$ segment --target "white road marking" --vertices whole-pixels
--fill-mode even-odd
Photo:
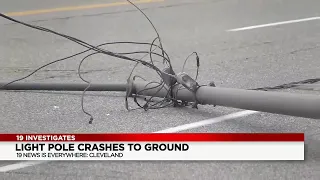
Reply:
[[[201,127],[212,124],[220,122],[237,118],[247,116],[253,114],[258,113],[258,111],[244,110],[246,111],[242,111],[230,114],[223,116],[218,117],[205,120],[197,122],[174,127],[159,131],[153,133],[173,133],[182,131],[196,128]]]
[[[273,23],[265,24],[258,25],[245,27],[234,29],[227,30],[227,31],[232,32],[248,30],[253,29],[267,27],[280,25],[287,24],[302,22],[316,20],[320,20],[320,17],[309,17],[311,18],[307,18],[294,20],[285,21]]]
[[[47,162],[48,161],[25,161],[21,162],[13,164],[0,167],[0,172],[7,172],[15,170],[24,168],[28,167],[33,166]]]
[[[257,111],[245,110],[246,111],[242,111],[223,116],[218,117],[205,120],[197,122],[174,127],[166,129],[160,131],[154,132],[152,133],[172,133],[179,132],[185,130],[192,129],[220,122],[237,118],[247,116],[253,114],[258,113]],[[25,162],[21,162],[5,166],[0,167],[0,172],[7,172],[25,168],[48,162],[49,161],[23,161]]]

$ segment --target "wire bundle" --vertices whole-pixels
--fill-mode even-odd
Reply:
[[[132,77],[133,72],[138,65],[141,64],[155,71],[160,76],[161,82],[152,81],[148,85],[152,84],[156,84],[155,86],[147,88],[135,94],[139,94],[146,90],[154,88],[160,88],[158,89],[166,88],[168,92],[167,96],[163,98],[163,100],[154,103],[153,98],[156,96],[157,92],[152,96],[148,98],[144,97],[145,103],[141,104],[137,101],[138,95],[134,95],[134,102],[140,107],[136,109],[142,108],[147,111],[149,109],[156,109],[166,107],[175,104],[176,106],[179,102],[172,96],[172,90],[173,86],[171,84],[168,88],[162,79],[163,75],[166,75],[172,78],[175,78],[175,76],[169,73],[163,71],[158,68],[154,63],[153,56],[157,56],[162,58],[164,64],[172,73],[173,70],[170,59],[167,53],[163,48],[160,36],[157,30],[151,21],[144,12],[129,0],[126,0],[131,4],[138,10],[142,13],[152,26],[158,36],[151,43],[141,42],[111,42],[105,43],[95,46],[76,38],[42,27],[29,24],[12,18],[0,13],[0,17],[31,28],[63,37],[80,45],[88,49],[84,51],[53,61],[42,66],[38,68],[26,76],[12,81],[8,83],[3,85],[0,89],[2,89],[6,86],[13,83],[23,80],[31,76],[40,70],[48,66],[59,62],[64,61],[88,52],[95,51],[85,56],[80,62],[78,66],[77,74],[81,80],[88,84],[88,85],[83,92],[81,99],[81,103],[82,111],[90,117],[89,123],[91,124],[93,120],[93,116],[85,110],[84,105],[84,96],[86,92],[90,87],[91,83],[82,76],[81,71],[81,67],[83,63],[86,59],[90,57],[98,54],[102,54],[118,58],[124,60],[134,62],[136,63],[131,72],[128,79],[134,79],[138,77],[143,78],[137,75]],[[106,45],[114,45],[116,44],[148,45],[150,46],[149,51],[140,51],[121,53],[117,53],[101,48]],[[138,59],[129,57],[128,55],[132,55],[135,54],[145,54],[142,58]],[[196,52],[192,53],[197,55],[197,75],[198,77],[199,62],[199,58]],[[142,59],[149,56],[150,60],[149,62]],[[158,49],[162,50],[160,54],[154,51]],[[128,111],[128,106],[127,95],[125,100]],[[189,57],[185,61],[183,68],[184,68],[185,64]],[[158,40],[159,45],[155,44]]]

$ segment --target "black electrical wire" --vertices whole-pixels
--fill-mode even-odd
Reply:
[[[127,82],[130,83],[131,77],[135,69],[139,64],[139,62],[137,62],[132,69],[127,79]],[[129,94],[126,94],[125,99],[125,106],[128,111],[132,110],[130,108],[129,110],[128,102],[128,98]],[[141,60],[146,57],[147,57],[148,54],[150,54],[150,52],[147,54],[146,54],[140,58]],[[135,77],[138,77],[140,76],[138,76],[137,75],[133,77],[133,82],[135,79]],[[152,53],[155,49],[156,50],[156,48],[152,50]],[[141,78],[141,79],[145,80],[144,78],[140,77]],[[154,44],[151,44],[151,48],[153,45]],[[155,46],[158,47],[160,46]],[[151,61],[152,63],[152,60]]]
[[[143,107],[144,107],[144,109],[146,112],[149,107],[149,104],[152,100],[157,94],[164,86],[165,85],[164,82],[161,82],[161,85],[162,87],[158,89],[158,91],[147,100]],[[159,40],[159,43],[161,43],[160,40],[159,36],[155,38],[152,42],[149,51],[149,55],[151,63],[154,64],[153,62],[152,53],[152,47],[156,40]],[[161,77],[161,74],[158,73],[160,77]],[[153,88],[158,88],[157,86]]]
[[[132,2],[129,0],[127,0],[130,4],[134,6],[138,11],[140,11],[149,22],[153,28],[157,35],[158,40],[159,38],[160,48],[162,51],[163,56],[164,56],[164,52],[162,42],[159,34],[158,31],[148,16],[137,6]],[[170,61],[169,64],[170,62],[170,67],[172,68]]]
[[[153,69],[157,71],[161,78],[161,73],[166,74],[165,72],[161,72],[157,67],[152,64],[150,64],[144,61],[140,61],[136,59],[125,57],[127,56],[123,56],[120,54],[113,53],[109,51],[104,50],[85,42],[73,37],[68,36],[42,27],[32,25],[25,23],[19,21],[9,17],[3,14],[0,14],[0,16],[1,16],[7,19],[26,26],[29,27],[43,31],[48,32],[64,37],[81,45],[85,47],[90,48],[98,52],[99,52],[112,56],[124,59],[133,61],[140,62],[144,65]],[[168,56],[165,52],[162,47],[162,43],[158,32],[153,24],[149,18],[136,6],[130,1],[128,0],[128,2],[129,2],[139,10],[148,20],[153,27],[155,31],[157,34],[160,44],[160,48],[162,51],[163,58],[165,62],[165,59],[164,54],[166,54]],[[168,61],[170,65],[171,70],[172,69],[170,61]],[[173,75],[167,74],[168,75],[172,77],[174,77]],[[22,79],[17,79],[19,80],[13,81],[15,82],[20,80]],[[8,85],[7,83],[5,86]],[[152,44],[151,47],[153,44],[152,42]]]
[[[142,13],[152,26],[157,35],[158,36],[154,39],[150,48],[150,60],[153,65],[153,60],[151,52],[152,48],[152,45],[156,42],[154,41],[159,40],[160,46],[161,51],[162,49],[162,53],[163,57],[165,55],[164,52],[162,42],[159,34],[156,28],[152,22],[149,18],[142,10],[129,0],[126,0],[131,4],[138,10]],[[161,86],[162,84],[162,87],[152,96],[147,101],[144,105],[143,107],[146,111],[149,106],[148,105],[154,96],[163,88],[165,84],[162,82],[158,85]],[[166,61],[169,63],[169,67],[172,71],[172,66],[170,61]],[[136,100],[135,98],[135,103],[136,101],[137,105],[141,107]],[[161,73],[159,72],[157,72],[159,75],[161,78]],[[165,62],[165,59],[163,59],[163,62]],[[157,86],[153,88],[155,88],[159,87]],[[169,88],[172,89],[172,86]]]
[[[139,104],[136,98],[138,96],[136,96],[137,94],[141,94],[144,91],[154,89],[159,87],[162,86],[161,88],[159,88],[155,94],[157,94],[163,87],[163,82],[159,83],[159,82],[152,81],[148,83],[145,86],[145,89],[143,89],[137,92],[136,95],[134,95],[134,101],[139,107],[144,109],[146,112],[149,106],[148,105],[150,102],[150,98],[149,101],[146,102],[143,106]],[[146,88],[148,85],[155,83],[159,85],[157,85],[153,87]]]
[[[29,27],[43,31],[48,32],[64,37],[81,45],[90,49],[90,50],[94,50],[98,53],[101,53],[126,60],[142,63],[144,65],[155,70],[156,71],[160,74],[168,74],[164,72],[163,72],[154,65],[145,61],[144,61],[137,59],[132,58],[111,52],[100,48],[96,46],[91,45],[85,42],[69,36],[41,27],[35,26],[25,23],[19,21],[9,17],[5,15],[0,13],[0,17],[1,16],[7,19],[26,26]],[[44,67],[54,63],[57,62],[70,58],[71,57],[67,57],[47,64],[39,68],[28,76],[27,77],[18,79],[11,82],[5,85],[5,86],[14,82],[16,82],[26,78],[30,76],[37,71]],[[161,51],[162,49],[163,58],[166,59],[164,56],[164,54],[166,54],[161,46],[160,47]],[[77,55],[82,54],[83,53],[77,53]],[[168,75],[173,77],[175,77],[171,75],[169,73]],[[72,57],[77,56],[75,55],[70,56]],[[151,47],[153,45],[152,43]]]
[[[197,53],[198,52],[194,52],[192,53],[188,56],[184,62],[181,72],[183,72],[185,67],[186,63],[190,57],[194,54],[196,55],[196,59],[197,67],[195,80],[197,80],[199,72],[200,63],[200,59]]]
[[[42,31],[52,33],[59,36],[64,37],[83,46],[89,48],[93,48],[91,49],[104,54],[122,59],[130,61],[139,62],[148,67],[162,73],[166,74],[168,73],[163,72],[155,66],[147,62],[140,60],[132,58],[122,55],[111,52],[92,45],[76,38],[59,33],[42,27],[32,25],[16,20],[1,13],[0,12],[0,16],[7,19],[12,21],[26,26],[32,28]],[[169,74],[168,75],[173,77],[173,78],[175,77]],[[160,48],[164,51],[161,47],[160,45]]]
[[[33,71],[29,74],[21,78],[13,80],[9,82],[8,83],[1,86],[0,89],[2,89],[7,86],[15,82],[17,82],[25,79],[31,76],[40,70],[48,66],[56,63],[59,62],[72,58],[90,51],[93,48],[90,48],[86,50],[69,56],[53,61],[46,64],[42,66],[41,66]],[[153,46],[153,44],[149,43],[135,42],[107,42],[109,43],[104,43],[97,46],[98,47],[104,46],[107,45],[124,44],[134,44],[139,45],[137,44],[144,45],[149,45]],[[147,56],[150,53],[146,51],[141,52],[140,50],[140,52],[122,53],[118,53],[121,54],[129,54],[142,53],[146,53]],[[167,55],[167,57],[164,58],[167,60],[169,60]],[[160,46],[155,45],[154,46],[158,47]],[[159,54],[156,55],[160,56]]]
[[[166,63],[169,67],[171,71],[169,72],[173,72],[173,70],[169,56],[163,48],[162,42],[159,34],[153,23],[143,11],[129,0],[126,0],[141,12],[149,22],[151,24],[157,35],[157,36],[151,43],[137,42],[114,42],[104,43],[97,46],[92,45],[84,41],[46,28],[25,23],[12,18],[0,13],[0,17],[2,17],[6,19],[25,26],[45,32],[50,33],[63,37],[80,45],[88,49],[87,50],[74,54],[64,58],[53,61],[42,66],[38,68],[26,76],[12,81],[0,87],[2,89],[6,86],[15,82],[20,81],[29,77],[41,69],[55,63],[63,61],[72,58],[90,51],[96,51],[88,55],[83,58],[80,62],[78,68],[78,75],[80,79],[88,84],[86,88],[83,92],[81,99],[81,103],[82,109],[84,113],[90,116],[90,122],[92,124],[93,116],[85,110],[83,104],[85,92],[90,88],[91,83],[82,77],[81,72],[81,66],[86,59],[91,56],[98,54],[103,54],[125,60],[136,62],[136,63],[131,72],[128,79],[131,78],[133,72],[136,67],[141,64],[156,71],[161,79],[164,73],[170,77],[175,78],[175,75],[169,74],[160,70],[154,63],[153,55],[163,58],[163,63]],[[146,88],[141,91],[144,91],[150,89],[157,88],[161,86],[155,94],[151,96],[148,100],[145,98],[146,103],[144,105],[140,105],[137,100],[135,95],[134,101],[138,104],[137,105],[146,110],[149,109],[154,109],[166,107],[170,105],[176,101],[172,96],[173,85],[169,86],[168,93],[163,100],[153,104],[151,104],[152,100],[156,95],[162,88],[166,88],[164,81],[158,82],[153,81],[150,83],[154,83],[158,84],[157,86]],[[110,45],[113,44],[131,44],[150,45],[149,51],[142,51],[126,52],[118,53],[109,51],[99,47],[106,45]],[[141,59],[131,58],[124,55],[132,55],[134,54],[145,54]],[[151,49],[155,46],[161,50],[161,54],[155,52]],[[150,62],[145,61],[141,60],[149,54]],[[159,45],[154,44],[158,39]],[[134,76],[133,80],[134,79],[140,76]],[[126,104],[127,102],[127,96],[126,98]],[[163,104],[167,102],[164,106]]]
[[[166,95],[164,99],[162,100],[165,101],[166,101],[166,99],[170,94],[172,97],[173,91],[172,93],[173,87],[173,86],[172,84],[169,88],[169,90],[168,90]],[[151,44],[152,44],[150,47],[150,52],[151,52],[152,45],[154,44],[156,40],[159,40],[159,43],[161,43],[160,38],[158,37],[156,38],[155,38]],[[169,65],[168,63],[171,72],[173,72],[170,61],[169,60]],[[151,99],[150,97],[149,101],[145,102],[147,103],[152,100],[152,99],[158,92],[153,96],[151,96]],[[152,59],[152,54],[150,53],[150,56],[149,54],[151,61]],[[171,97],[170,99],[172,99]]]
[[[98,52],[94,52],[96,53],[92,53],[84,57],[80,62],[78,68],[78,75],[80,79],[86,83],[88,83],[88,85],[84,90],[81,97],[81,107],[83,112],[89,116],[90,116],[90,119],[89,124],[92,124],[93,120],[93,116],[88,112],[85,110],[84,105],[84,96],[86,91],[90,88],[91,84],[91,83],[92,82],[88,81],[81,76],[81,66],[84,61],[89,57],[93,55],[100,53]]]
[[[92,53],[83,58],[79,64],[78,69],[78,74],[80,79],[86,83],[88,83],[88,85],[83,92],[81,98],[81,103],[82,111],[89,116],[90,116],[90,122],[89,120],[90,125],[92,123],[94,118],[93,117],[89,112],[85,110],[84,105],[84,96],[86,91],[90,88],[91,84],[88,80],[85,80],[81,75],[81,71],[80,73],[81,67],[81,66],[85,60],[89,57],[93,55],[99,54],[99,52],[94,52],[96,53]],[[139,107],[143,107],[146,111],[147,110],[149,106],[148,105],[151,99],[150,97],[149,101],[147,101],[145,105],[142,106],[138,103],[137,102],[136,98],[135,101],[139,106]],[[146,55],[139,59],[142,59],[147,56],[150,52],[146,52],[140,51],[141,52],[137,51],[139,52],[124,53],[127,54],[142,53],[146,53],[144,54]],[[143,78],[139,76],[135,76],[135,77],[139,77],[143,79]],[[156,55],[160,56],[162,55],[158,54]],[[156,92],[154,96],[156,96],[157,93]],[[156,88],[158,87],[153,87]],[[156,54],[155,52],[154,54]]]
[[[161,49],[160,47],[161,51],[162,49],[162,54],[164,57],[164,52],[162,42],[159,34],[158,31],[150,19],[142,10],[129,0],[127,0],[129,3],[133,5],[136,9],[140,11],[149,22],[152,26],[157,35],[157,40],[158,38]],[[173,68],[170,61],[169,62],[169,66],[170,72],[174,72],[173,69]],[[173,95],[172,88],[173,90],[173,85],[171,85],[170,88],[169,92],[171,95],[171,96]],[[149,58],[152,60],[152,57]],[[165,62],[164,59],[163,62]],[[172,77],[174,77],[173,75]],[[161,78],[161,75],[160,76]]]

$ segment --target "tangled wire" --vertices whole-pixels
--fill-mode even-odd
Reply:
[[[90,117],[89,123],[91,124],[93,120],[93,116],[84,108],[84,96],[86,92],[91,86],[91,82],[87,80],[82,76],[81,69],[82,63],[90,57],[98,54],[102,54],[118,58],[119,59],[130,61],[136,63],[131,72],[128,78],[128,80],[132,78],[133,80],[138,77],[142,78],[136,75],[132,77],[133,72],[138,65],[141,64],[155,71],[160,77],[161,81],[160,82],[152,81],[145,86],[152,84],[157,84],[152,87],[146,88],[135,94],[141,93],[143,91],[155,88],[160,89],[165,88],[168,90],[168,94],[162,100],[157,102],[153,101],[153,99],[157,93],[147,99],[146,97],[144,98],[145,102],[144,104],[140,104],[137,99],[139,95],[134,95],[134,101],[138,106],[137,110],[141,108],[145,110],[162,108],[167,107],[180,102],[172,96],[172,90],[173,86],[170,84],[168,88],[165,83],[162,79],[164,74],[172,78],[176,78],[174,74],[169,72],[174,72],[171,63],[169,56],[165,50],[164,50],[160,36],[157,30],[150,19],[148,17],[142,10],[129,0],[126,0],[133,6],[142,13],[152,26],[157,35],[151,43],[141,42],[111,42],[105,43],[95,46],[76,38],[39,26],[29,24],[12,18],[0,13],[0,16],[6,19],[19,24],[38,30],[56,35],[65,38],[78,44],[88,49],[84,51],[53,61],[42,66],[38,68],[29,74],[21,78],[11,81],[8,83],[3,85],[0,89],[2,89],[11,84],[25,79],[31,76],[40,70],[48,66],[59,62],[64,61],[88,52],[95,51],[85,56],[80,62],[78,66],[77,74],[81,80],[88,84],[82,93],[81,102],[82,111]],[[146,45],[150,46],[149,51],[140,51],[121,53],[116,53],[102,48],[103,46],[110,45],[115,45],[118,44]],[[159,69],[154,63],[153,56],[157,56],[162,58],[164,64],[169,71],[167,72]],[[134,58],[129,57],[128,55],[132,55],[135,54],[144,54],[140,59]],[[199,58],[196,52],[193,52],[185,61],[184,65],[191,55],[195,54],[198,62]],[[150,61],[142,60],[149,55]],[[125,100],[128,111],[128,103],[127,99],[128,97],[127,95]],[[199,61],[197,64],[197,75],[198,77],[199,65]],[[160,49],[161,53],[154,52],[158,49]],[[158,41],[159,45],[155,43]],[[181,103],[181,105],[187,105],[182,103]]]
[[[90,57],[98,54],[102,54],[124,60],[134,62],[136,63],[130,73],[128,79],[144,78],[136,75],[132,77],[132,75],[136,67],[141,64],[155,71],[160,77],[160,82],[153,81],[147,84],[143,90],[136,92],[133,98],[138,107],[137,109],[143,109],[147,111],[149,109],[157,109],[175,105],[186,106],[190,105],[188,103],[179,101],[173,93],[173,84],[169,84],[165,82],[163,76],[165,75],[177,81],[177,77],[174,73],[170,58],[166,51],[164,50],[160,36],[157,30],[149,18],[142,10],[129,0],[126,0],[139,11],[142,13],[152,26],[157,35],[151,43],[143,42],[111,42],[105,43],[95,46],[76,38],[42,27],[29,24],[12,18],[0,13],[0,16],[6,19],[19,24],[35,29],[62,37],[74,42],[88,49],[86,50],[48,63],[38,68],[29,74],[21,78],[12,81],[0,87],[2,89],[11,84],[25,79],[31,76],[40,70],[48,66],[83,54],[88,52],[92,52],[86,56],[79,62],[77,73],[81,80],[88,84],[82,93],[81,102],[82,111],[91,118],[89,122],[91,124],[93,120],[93,116],[84,107],[84,96],[86,92],[92,84],[82,76],[81,67],[84,61]],[[115,45],[117,44],[146,45],[150,46],[149,51],[140,51],[121,53],[117,53],[101,48],[107,45]],[[311,79],[282,85],[273,87],[267,87],[252,89],[250,90],[267,90],[282,89],[294,87],[295,84],[311,84],[320,81],[320,78],[316,79]],[[148,90],[157,88],[158,90],[155,94],[149,97],[143,97],[145,101],[144,104],[139,103],[137,99],[142,92]],[[200,62],[199,57],[197,52],[192,52],[186,59],[182,68],[182,73],[188,59],[195,54],[197,70],[195,79],[196,81],[199,73]],[[162,100],[158,101],[154,101],[153,99],[162,88],[165,88],[168,92]],[[155,56],[160,57],[167,71],[161,70],[154,63],[153,57]],[[139,59],[127,56],[135,54],[143,54],[143,56]],[[126,95],[125,100],[127,110],[136,110],[128,108],[128,95]],[[150,61],[142,60],[147,57],[149,57]],[[146,88],[151,84],[155,84],[155,86]],[[160,53],[155,52],[160,49]],[[160,44],[156,44],[157,41]]]

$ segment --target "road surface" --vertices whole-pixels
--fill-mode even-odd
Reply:
[[[201,61],[199,82],[205,84],[213,80],[219,87],[244,88],[252,88],[275,85],[312,78],[320,78],[320,0],[241,0],[155,0],[136,4],[151,18],[157,28],[166,50],[170,56],[174,67],[178,70],[187,56],[194,51],[198,52]],[[221,122],[194,128],[176,130],[180,132],[304,132],[306,137],[306,160],[302,162],[145,162],[44,162],[40,164],[32,162],[0,162],[0,178],[5,179],[162,179],[304,179],[318,179],[320,175],[320,122],[316,120],[264,113],[245,113],[241,116],[227,119]],[[55,133],[154,132],[231,114],[243,110],[223,107],[200,106],[198,110],[187,108],[169,108],[156,110],[127,112],[124,107],[124,93],[89,93],[85,98],[85,107],[96,118],[92,125],[88,124],[88,117],[81,110],[80,101],[81,93],[6,92],[0,92],[0,133]],[[151,42],[156,35],[148,21],[133,7],[116,0],[94,0],[90,1],[78,0],[63,1],[35,0],[2,0],[0,11],[20,20],[52,29],[81,39],[93,44],[116,41],[134,41]],[[81,46],[57,36],[27,28],[0,18],[0,81],[9,81],[23,76],[45,63],[84,50]],[[122,60],[99,55],[84,63],[85,78],[97,83],[125,82],[133,64]],[[26,80],[28,82],[81,82],[77,76],[76,69],[81,58],[77,57],[48,67]],[[131,46],[110,46],[109,49],[119,52],[137,51],[142,47]],[[144,68],[138,68],[137,73],[152,80],[154,73]],[[195,63],[188,61],[185,71],[195,75]],[[296,93],[318,93],[310,91],[285,90]]]

